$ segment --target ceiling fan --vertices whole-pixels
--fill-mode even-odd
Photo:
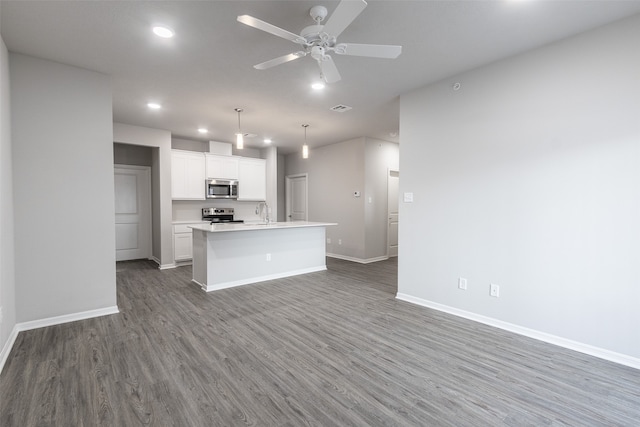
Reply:
[[[255,69],[264,70],[309,55],[316,60],[320,68],[321,77],[328,83],[338,82],[341,78],[340,74],[329,52],[333,52],[339,55],[361,56],[394,59],[400,55],[403,46],[344,43],[337,43],[336,39],[355,19],[364,9],[368,4],[363,0],[342,0],[326,23],[322,24],[328,12],[324,6],[315,6],[310,9],[310,15],[316,23],[303,29],[299,35],[293,33],[248,15],[237,16],[238,21],[244,24],[296,43],[301,46],[301,50],[254,65]]]

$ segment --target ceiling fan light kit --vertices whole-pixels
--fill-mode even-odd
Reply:
[[[333,83],[341,80],[341,76],[330,54],[332,52],[338,55],[360,56],[392,59],[397,58],[401,53],[402,47],[394,45],[380,45],[345,43],[336,44],[337,37],[357,18],[367,5],[365,0],[342,0],[329,18],[325,25],[321,25],[328,13],[326,8],[320,5],[312,7],[309,13],[315,24],[305,27],[298,35],[248,15],[242,15],[237,17],[238,22],[299,44],[302,49],[255,65],[256,69],[263,70],[310,55],[317,63],[320,69],[322,79],[327,83]]]

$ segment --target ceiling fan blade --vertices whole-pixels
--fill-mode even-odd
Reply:
[[[261,20],[248,15],[242,15],[237,17],[237,21],[252,27],[291,41],[302,44],[306,43],[306,40],[300,36],[278,27]]]
[[[303,50],[298,52],[292,53],[279,57],[273,59],[253,66],[255,68],[261,70],[267,69],[299,58],[306,56],[306,54]]]
[[[327,83],[333,83],[341,80],[341,76],[333,60],[330,55],[325,55],[322,59],[318,60],[322,76]]]
[[[353,43],[340,43],[335,46],[333,50],[337,54],[343,55],[360,56],[394,59],[400,55],[402,51],[402,46],[392,45],[355,44]]]
[[[366,0],[342,0],[338,5],[324,26],[323,31],[324,32],[333,37],[338,37],[355,19],[364,9],[367,5]]]

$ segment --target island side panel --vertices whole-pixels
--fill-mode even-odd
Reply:
[[[299,228],[269,228],[239,232],[225,232],[207,233],[207,267],[206,290],[209,291],[316,271],[326,270],[325,226]]]
[[[192,232],[193,258],[192,263],[192,271],[193,281],[204,289],[206,290],[207,274],[207,260],[208,234],[211,234],[204,231],[194,229]]]

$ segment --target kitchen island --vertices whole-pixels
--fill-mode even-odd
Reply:
[[[237,286],[301,274],[326,270],[326,250],[325,243],[326,227],[337,224],[316,222],[295,221],[293,222],[255,223],[232,223],[191,226],[193,235],[193,281],[206,292]]]

